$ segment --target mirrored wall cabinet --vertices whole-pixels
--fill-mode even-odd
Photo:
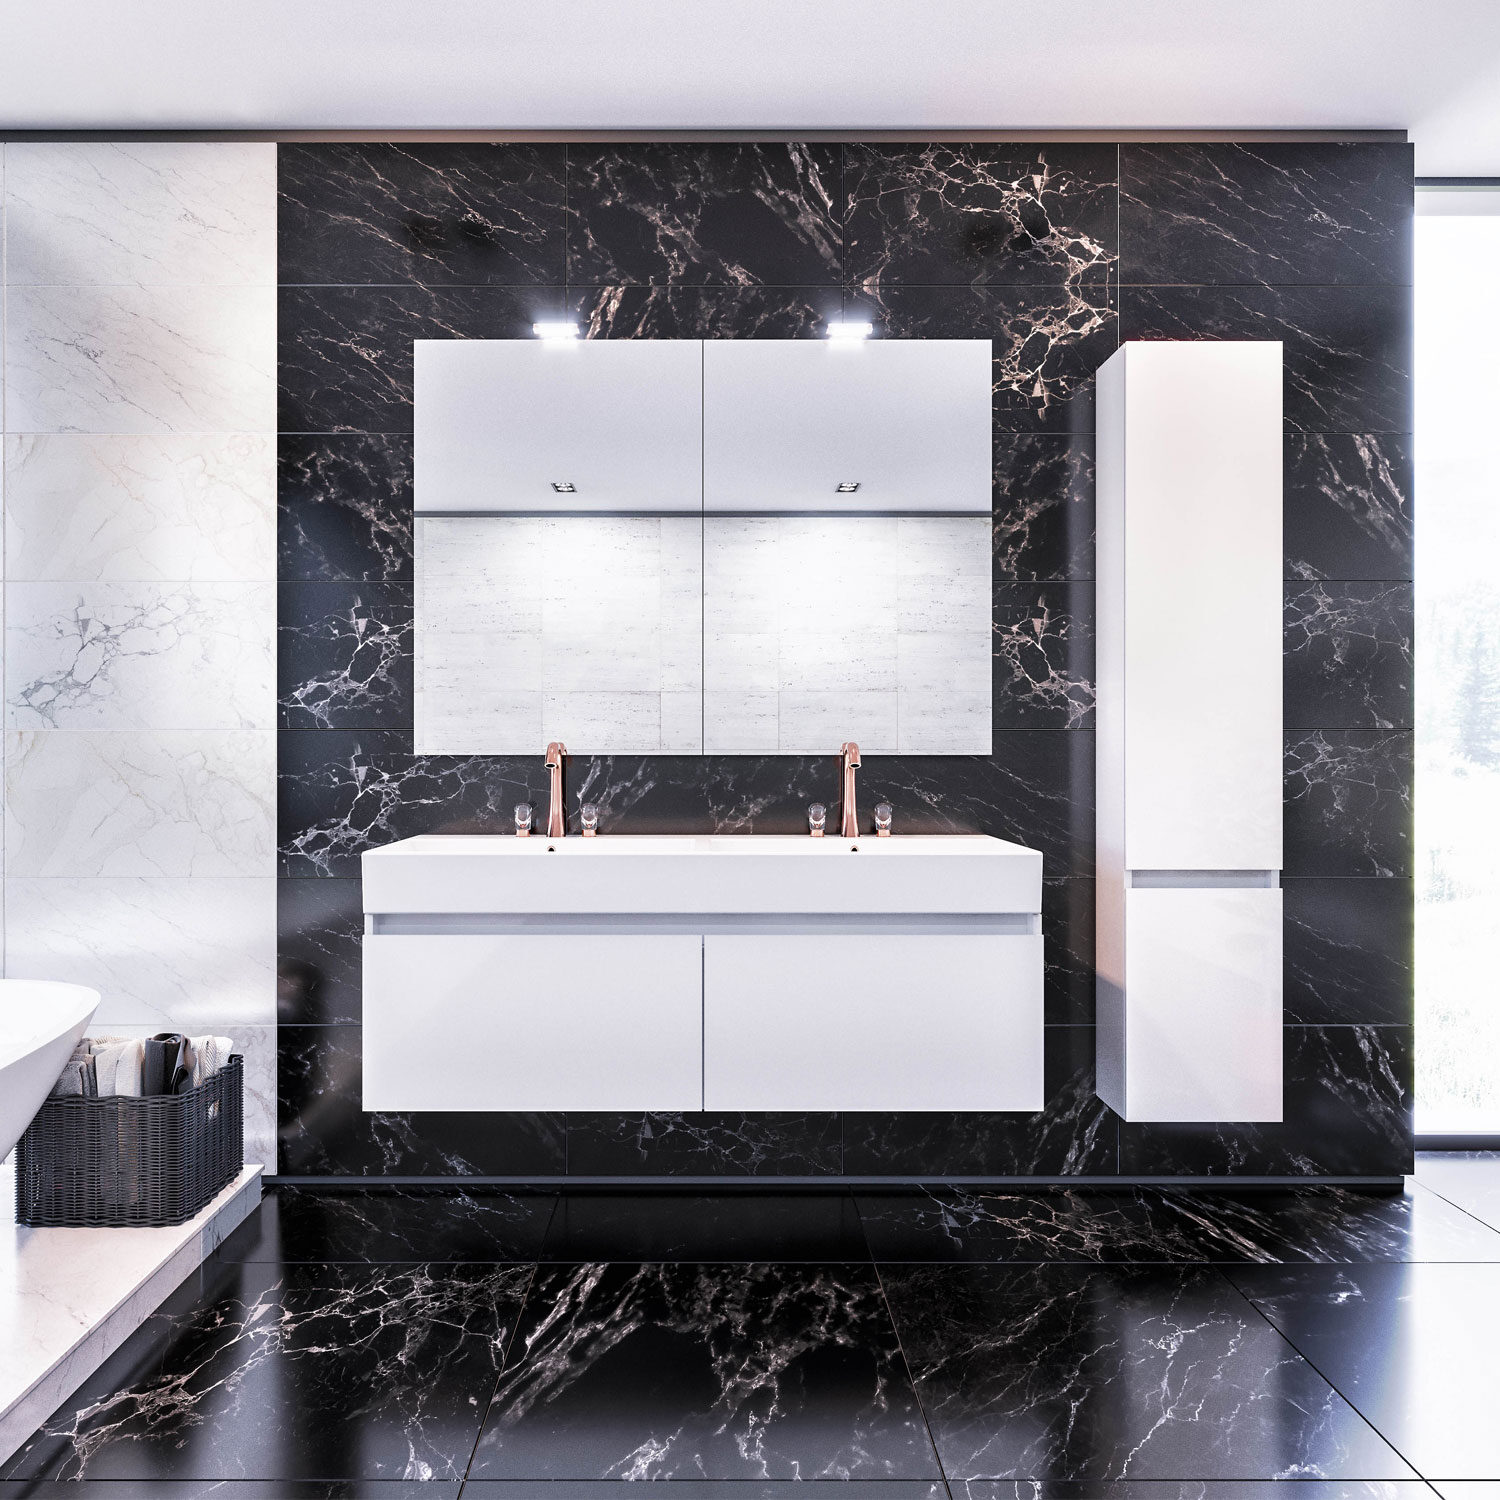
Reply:
[[[1130,1121],[1279,1121],[1282,1117],[1282,345],[1275,342],[1150,342],[1125,344],[1099,371],[1097,410],[1097,1030],[1099,1095]]]
[[[853,738],[869,753],[991,753],[991,344],[985,340],[593,340],[417,341],[415,348],[417,750],[424,753],[533,753],[555,738],[579,753],[824,753]]]

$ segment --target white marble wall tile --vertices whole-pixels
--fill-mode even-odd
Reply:
[[[113,433],[275,431],[275,287],[11,287],[7,289],[5,331],[5,422],[7,431]]]
[[[270,285],[276,282],[276,148],[273,143],[107,142],[25,142],[6,147],[7,279],[12,286],[105,284],[176,285]]]
[[[7,876],[266,875],[275,871],[275,731],[10,731],[5,738],[5,843]]]
[[[914,633],[902,632],[896,639],[899,684],[905,689],[936,693],[949,692],[961,697],[985,697],[987,686],[992,680],[993,662],[990,653],[976,650],[974,633],[927,631]]]
[[[271,434],[62,434],[9,435],[4,445],[5,559],[7,577],[25,580],[274,580],[276,573],[276,439]]]
[[[12,583],[7,592],[5,641],[6,721],[8,728],[121,729],[274,728],[275,585],[268,583],[47,583]]]
[[[270,876],[188,879],[164,877],[10,879],[5,895],[14,935],[7,958],[7,977],[66,981],[98,988],[102,997],[94,1026],[134,1023],[198,1034],[234,1024],[274,1025],[276,1018],[276,880]]]

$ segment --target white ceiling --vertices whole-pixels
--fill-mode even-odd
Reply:
[[[596,130],[936,130],[1409,129],[1420,175],[1500,175],[1500,0],[633,0],[89,0],[0,0],[0,129],[129,128]]]

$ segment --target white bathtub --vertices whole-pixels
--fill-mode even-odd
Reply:
[[[83,1036],[100,1001],[99,991],[74,984],[24,980],[0,980],[0,1161],[8,1155],[47,1096],[79,1039]]]

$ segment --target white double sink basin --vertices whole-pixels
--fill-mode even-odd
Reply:
[[[1043,1101],[1041,855],[988,836],[799,837],[758,835],[545,837],[426,835],[364,853],[364,1104],[365,1110],[683,1112],[1039,1110]]]
[[[364,905],[366,913],[737,914],[778,913],[871,914],[1035,914],[1040,910],[1042,856],[1034,850],[984,835],[862,837],[855,839],[749,835],[675,836],[607,835],[550,839],[536,835],[525,836],[423,835],[363,855]]]

